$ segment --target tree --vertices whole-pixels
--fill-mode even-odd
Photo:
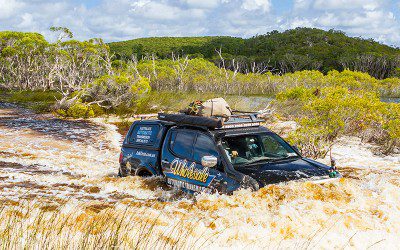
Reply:
[[[64,27],[56,27],[52,26],[51,28],[50,26],[50,31],[55,32],[59,32],[58,39],[56,40],[61,41],[66,38],[73,38],[73,34],[68,28]]]

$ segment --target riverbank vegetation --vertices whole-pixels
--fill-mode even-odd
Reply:
[[[325,66],[325,74],[317,70],[296,70],[308,68],[296,68],[293,73],[277,74],[270,70],[261,70],[244,71],[237,60],[219,51],[214,52],[219,61],[217,64],[210,59],[172,53],[170,58],[154,54],[120,60],[111,53],[108,46],[100,39],[92,39],[88,41],[71,40],[72,34],[68,29],[58,27],[51,30],[61,32],[58,41],[49,44],[41,34],[16,32],[0,32],[0,88],[4,91],[0,95],[5,101],[32,103],[34,108],[39,111],[52,111],[63,117],[84,118],[108,114],[128,115],[162,111],[177,111],[193,100],[223,96],[238,109],[260,109],[264,102],[250,108],[244,96],[255,96],[274,99],[272,103],[276,114],[272,119],[281,119],[296,120],[300,125],[299,129],[288,136],[290,141],[299,145],[305,154],[312,157],[322,157],[338,136],[348,134],[357,135],[381,145],[384,153],[390,153],[400,145],[400,111],[399,104],[382,103],[379,98],[400,97],[400,80],[391,73],[385,73],[385,79],[378,79],[366,73],[345,69],[338,72],[335,67]],[[369,41],[371,50],[379,48],[389,56],[397,57],[397,49],[392,48]],[[281,37],[282,33],[272,33],[265,36],[269,39],[274,36]],[[339,32],[331,32],[333,37],[345,35]],[[214,41],[209,39],[195,41],[200,44],[205,41]],[[295,36],[299,30],[286,33]],[[367,40],[356,40],[366,46]],[[347,65],[356,65],[357,59]],[[252,38],[254,43],[261,38]],[[253,57],[255,66],[258,60]],[[260,45],[253,45],[252,50]],[[316,44],[323,41],[315,40]]]
[[[392,152],[396,147],[400,146],[399,142],[400,124],[400,104],[381,102],[377,93],[372,91],[360,90],[355,90],[342,86],[333,86],[318,88],[307,88],[303,86],[299,86],[280,92],[277,96],[277,102],[280,107],[279,110],[284,110],[285,116],[295,120],[300,124],[299,129],[291,133],[288,138],[291,142],[300,146],[305,154],[314,158],[324,157],[337,138],[344,135],[353,135],[361,137],[367,142],[372,142],[382,145],[382,153],[386,154]]]

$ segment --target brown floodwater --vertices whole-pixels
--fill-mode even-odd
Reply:
[[[313,184],[308,182],[291,182],[268,186],[256,192],[241,189],[230,196],[214,194],[201,194],[189,196],[166,186],[161,178],[116,177],[121,137],[115,125],[91,121],[59,119],[51,115],[36,114],[26,109],[10,104],[0,102],[0,199],[5,207],[17,207],[32,201],[42,202],[41,211],[48,212],[57,211],[61,213],[70,209],[71,205],[88,213],[103,213],[101,211],[120,210],[125,207],[146,209],[147,214],[135,219],[144,221],[152,214],[158,216],[157,231],[180,222],[181,227],[189,226],[196,222],[196,230],[190,231],[187,237],[201,237],[201,233],[205,231],[219,235],[210,239],[208,248],[234,246],[238,248],[353,248],[397,248],[400,243],[400,162],[399,156],[380,157],[372,153],[371,145],[365,145],[356,138],[341,138],[333,151],[338,161],[338,166],[344,177],[341,181],[322,185]]]

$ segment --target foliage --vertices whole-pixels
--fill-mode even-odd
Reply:
[[[241,73],[270,71],[276,73],[284,73],[302,70],[319,70],[324,73],[334,70],[341,71],[345,69],[366,72],[379,79],[397,75],[400,64],[399,60],[400,50],[371,40],[348,37],[343,32],[334,30],[325,31],[313,28],[298,28],[282,32],[274,31],[247,39],[231,37],[186,37],[142,38],[121,42],[109,43],[111,52],[116,54],[118,59],[130,59],[134,57],[144,60],[152,55],[159,59],[171,58],[172,54],[177,55],[187,55],[191,58],[198,57],[214,62],[217,66],[221,66],[221,59],[215,51],[221,49],[226,60],[225,64],[226,68],[233,70],[238,67]]]
[[[49,44],[42,35],[35,33],[29,33],[5,31],[0,33],[0,83],[3,88],[11,88],[18,87],[20,90],[25,89],[32,88],[32,90],[37,89],[38,85],[37,79],[41,79],[46,70],[46,66],[43,62],[47,61]],[[47,85],[47,80],[42,83]]]
[[[53,91],[31,91],[27,90],[23,91],[8,91],[2,90],[4,91],[0,91],[0,100],[8,102],[18,103],[26,107],[30,108],[39,113],[48,112],[52,111],[52,107],[61,97],[60,93]]]
[[[47,102],[54,103],[57,99],[62,98],[60,94],[54,91],[13,91],[15,92],[10,92],[7,101],[12,102],[19,102],[17,103],[26,102]]]
[[[392,97],[396,97],[400,96],[400,80],[397,78],[388,78],[384,80],[379,80],[365,73],[346,70],[339,72],[335,70],[329,72],[325,75],[318,71],[312,71],[308,70],[289,73],[282,75],[249,73],[245,74],[219,68],[207,60],[200,58],[192,59],[182,58],[178,60],[144,60],[140,61],[136,64],[136,68],[139,74],[149,79],[151,87],[155,90],[160,91],[176,90],[177,91],[190,91],[206,93],[213,92],[228,94],[251,95],[274,95],[289,88],[293,88],[297,86],[313,89],[320,87],[335,86],[341,86],[353,90],[366,90],[381,93],[382,97],[388,96]],[[133,64],[128,63],[126,67]]]
[[[313,98],[313,93],[316,91],[310,88],[300,87],[294,87],[282,92],[278,93],[276,97],[277,100],[281,101],[294,100],[300,102],[304,102],[308,100],[309,99]]]
[[[400,97],[400,78],[386,78],[380,82],[379,88],[379,92],[380,92],[382,97],[389,97],[387,98],[394,97]]]
[[[96,116],[91,106],[80,102],[76,102],[65,110],[64,109],[60,109],[56,110],[56,113],[61,116],[65,117],[78,118],[88,118]]]
[[[277,100],[281,102],[287,102],[296,100],[302,111],[301,113],[296,113],[297,119],[300,125],[299,129],[292,133],[289,137],[292,143],[297,144],[302,148],[305,155],[316,158],[324,156],[337,137],[344,135],[360,135],[368,129],[377,129],[383,132],[383,140],[392,147],[399,142],[400,136],[398,127],[400,108],[400,104],[389,104],[381,102],[376,92],[371,92],[363,90],[354,91],[348,88],[341,86],[332,86],[314,90],[307,89],[303,87],[297,87],[283,92],[279,94]]]
[[[60,32],[60,34],[58,38],[59,42],[60,41],[64,38],[73,38],[73,34],[68,28],[64,27],[58,27],[52,26],[51,28],[50,26],[50,31],[55,32]]]
[[[94,39],[87,41],[79,41],[75,40],[61,41],[60,40],[53,44],[48,43],[41,34],[33,33],[29,33],[5,31],[0,33],[0,86],[7,89],[30,90],[57,90],[66,97],[75,91],[80,90],[83,84],[87,84],[95,78],[107,73],[107,70],[111,68],[110,63],[107,59],[108,53],[108,46],[103,43],[100,39]]]
[[[170,58],[172,54],[179,55],[183,53],[187,55],[199,56],[202,57],[206,54],[204,50],[204,45],[211,43],[218,47],[221,46],[221,43],[216,43],[217,40],[222,39],[226,39],[226,45],[230,44],[232,40],[243,40],[239,38],[223,37],[154,37],[150,38],[142,38],[126,41],[109,43],[110,48],[113,53],[115,53],[118,59],[129,59],[134,56],[140,59],[144,57],[148,57],[154,55],[158,58],[163,59]]]
[[[112,108],[116,108],[122,106],[129,109],[136,105],[146,93],[150,92],[151,88],[148,79],[144,77],[139,77],[135,78],[134,75],[128,75],[123,72],[117,75],[104,75],[86,86],[81,98],[86,102],[90,104],[96,104],[101,107],[109,109]]]

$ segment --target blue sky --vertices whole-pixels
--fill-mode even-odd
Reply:
[[[71,29],[77,39],[86,39],[94,37],[100,37],[107,41],[114,41],[153,36],[185,36],[224,35],[244,37],[250,37],[257,34],[262,34],[275,29],[281,31],[297,27],[313,27],[325,29],[336,29],[345,31],[348,35],[374,39],[390,45],[400,46],[400,0],[260,0],[115,0],[111,1],[101,0],[67,0],[61,1],[39,0],[0,0],[0,30],[36,31],[41,33],[50,39],[54,39],[54,35],[48,30],[50,26],[64,26]]]

